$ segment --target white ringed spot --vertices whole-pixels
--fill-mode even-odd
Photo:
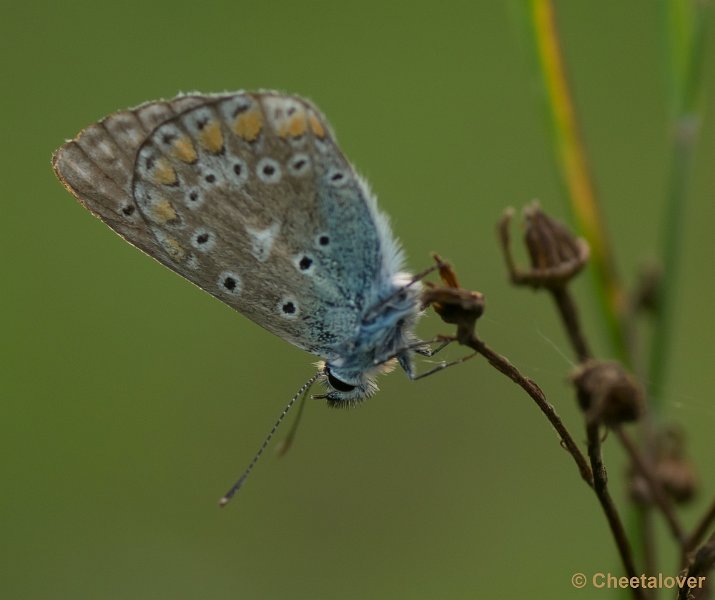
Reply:
[[[239,296],[241,289],[241,279],[239,275],[230,271],[223,271],[218,278],[218,284],[219,290],[225,294],[232,296]]]
[[[324,251],[329,249],[332,240],[330,236],[327,232],[322,232],[315,236],[314,241],[315,247],[319,249]]]
[[[294,297],[290,296],[285,296],[280,300],[276,306],[276,310],[280,316],[288,320],[295,320],[298,316],[300,312],[300,307]]]
[[[325,179],[330,186],[335,187],[342,187],[347,183],[348,179],[348,174],[345,170],[333,167],[331,167],[325,176]]]
[[[200,207],[204,202],[204,197],[200,190],[196,188],[190,188],[184,197],[184,202],[187,207],[191,209],[196,209]]]
[[[305,275],[312,276],[315,270],[315,260],[313,256],[307,253],[300,253],[292,257],[292,261],[297,270],[301,273]]]
[[[280,181],[282,175],[280,165],[276,160],[267,157],[260,160],[257,164],[256,169],[256,173],[258,177],[263,183],[274,184]]]
[[[202,252],[208,252],[214,248],[216,244],[216,237],[213,232],[205,228],[198,228],[192,233],[191,242],[193,247]]]
[[[298,177],[304,176],[309,172],[311,167],[310,158],[306,153],[295,153],[288,161],[288,172],[292,175]]]
[[[202,169],[201,174],[201,185],[207,187],[213,187],[217,185],[221,182],[221,178],[214,170],[210,169]]]

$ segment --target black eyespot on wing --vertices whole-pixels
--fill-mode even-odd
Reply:
[[[299,266],[301,270],[305,271],[305,270],[309,269],[313,262],[312,259],[307,256],[303,256],[299,262]]]
[[[216,176],[213,174],[209,174],[205,176],[205,181],[209,183],[214,183],[216,180]]]
[[[321,246],[326,246],[330,243],[330,239],[327,235],[324,235],[320,236],[318,241]]]
[[[209,239],[209,237],[210,237],[208,233],[200,233],[196,238],[197,243],[202,244],[206,243]]]
[[[126,216],[130,216],[134,213],[135,209],[136,208],[132,205],[128,205],[122,208],[122,213]]]
[[[194,191],[192,191],[189,195],[189,199],[193,202],[197,201],[198,199],[198,192]]]
[[[356,386],[347,383],[340,380],[333,376],[330,370],[326,370],[326,374],[328,379],[328,382],[335,390],[343,392],[349,392],[354,390]]]
[[[241,164],[239,163],[237,163],[233,165],[233,170],[236,175],[240,176],[242,173],[243,168]]]
[[[287,314],[293,314],[296,312],[296,308],[294,303],[292,301],[288,301],[283,304],[281,308],[284,313]]]
[[[264,174],[264,175],[269,176],[273,175],[275,172],[275,167],[271,165],[265,165],[262,170]]]
[[[235,290],[237,284],[236,280],[232,277],[227,277],[223,279],[223,284],[225,288],[231,291]]]

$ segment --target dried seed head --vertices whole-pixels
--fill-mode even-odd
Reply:
[[[670,424],[657,433],[655,441],[655,458],[654,473],[664,491],[677,503],[686,503],[694,497],[698,489],[698,479],[692,462],[687,458],[685,450],[685,438],[683,432]],[[635,471],[631,471],[630,476],[630,494],[634,501],[643,504],[651,504],[651,496],[647,482]]]
[[[694,497],[697,490],[697,478],[692,463],[684,458],[679,459],[665,459],[658,464],[656,471],[658,477],[662,484],[664,489],[673,499],[676,503],[685,503],[689,501]]]
[[[510,249],[508,228],[514,211],[507,211],[501,221],[499,229],[502,247],[512,282],[517,285],[528,285],[536,288],[541,287],[551,288],[564,286],[567,282],[582,270],[589,258],[589,250],[586,241],[573,235],[564,225],[545,214],[536,201],[523,209],[524,226],[525,224],[524,238],[531,264],[531,270],[523,271],[516,267]]]
[[[644,401],[644,395],[641,387],[634,377],[630,374],[617,362],[590,360],[579,366],[571,378],[576,388],[579,405],[589,419],[599,421],[608,426],[612,426],[637,420],[641,413]]]
[[[455,273],[449,264],[442,261],[439,256],[433,255],[438,265],[443,285],[439,286],[426,282],[422,297],[423,306],[432,306],[445,323],[457,325],[457,340],[467,340],[473,333],[477,319],[483,314],[485,301],[483,294],[461,288]]]

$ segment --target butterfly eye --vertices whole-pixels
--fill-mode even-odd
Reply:
[[[330,371],[326,369],[327,378],[329,383],[335,390],[343,392],[350,392],[354,390],[356,386],[346,383],[334,377]]]

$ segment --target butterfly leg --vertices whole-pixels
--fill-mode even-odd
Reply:
[[[426,343],[421,341],[420,346],[414,348],[415,352],[425,357],[429,358],[434,356],[455,340],[451,339],[452,338],[446,339],[439,337]],[[429,347],[428,343],[433,343],[437,341],[441,342],[437,347],[433,349]]]
[[[425,372],[418,375],[407,373],[411,380],[415,381],[429,376],[441,371],[449,367],[455,366],[463,363],[471,359],[476,356],[479,352],[474,352],[472,353],[450,362],[443,362],[439,364],[435,367]]]
[[[414,380],[416,377],[409,352],[413,351],[425,357],[433,357],[455,340],[452,338],[446,338],[443,336],[438,336],[430,340],[426,341],[420,340],[403,348],[397,353],[388,359],[397,358],[400,365],[410,379]],[[434,349],[430,347],[430,344],[440,342]]]
[[[385,357],[379,359],[375,359],[373,364],[376,366],[384,364],[396,358],[403,369],[407,372],[411,370],[405,367],[405,361],[409,362],[409,352],[413,351],[425,357],[432,357],[451,343],[455,339],[439,335],[429,340],[418,340],[401,348],[395,352]],[[429,345],[440,341],[440,344],[433,350]]]

